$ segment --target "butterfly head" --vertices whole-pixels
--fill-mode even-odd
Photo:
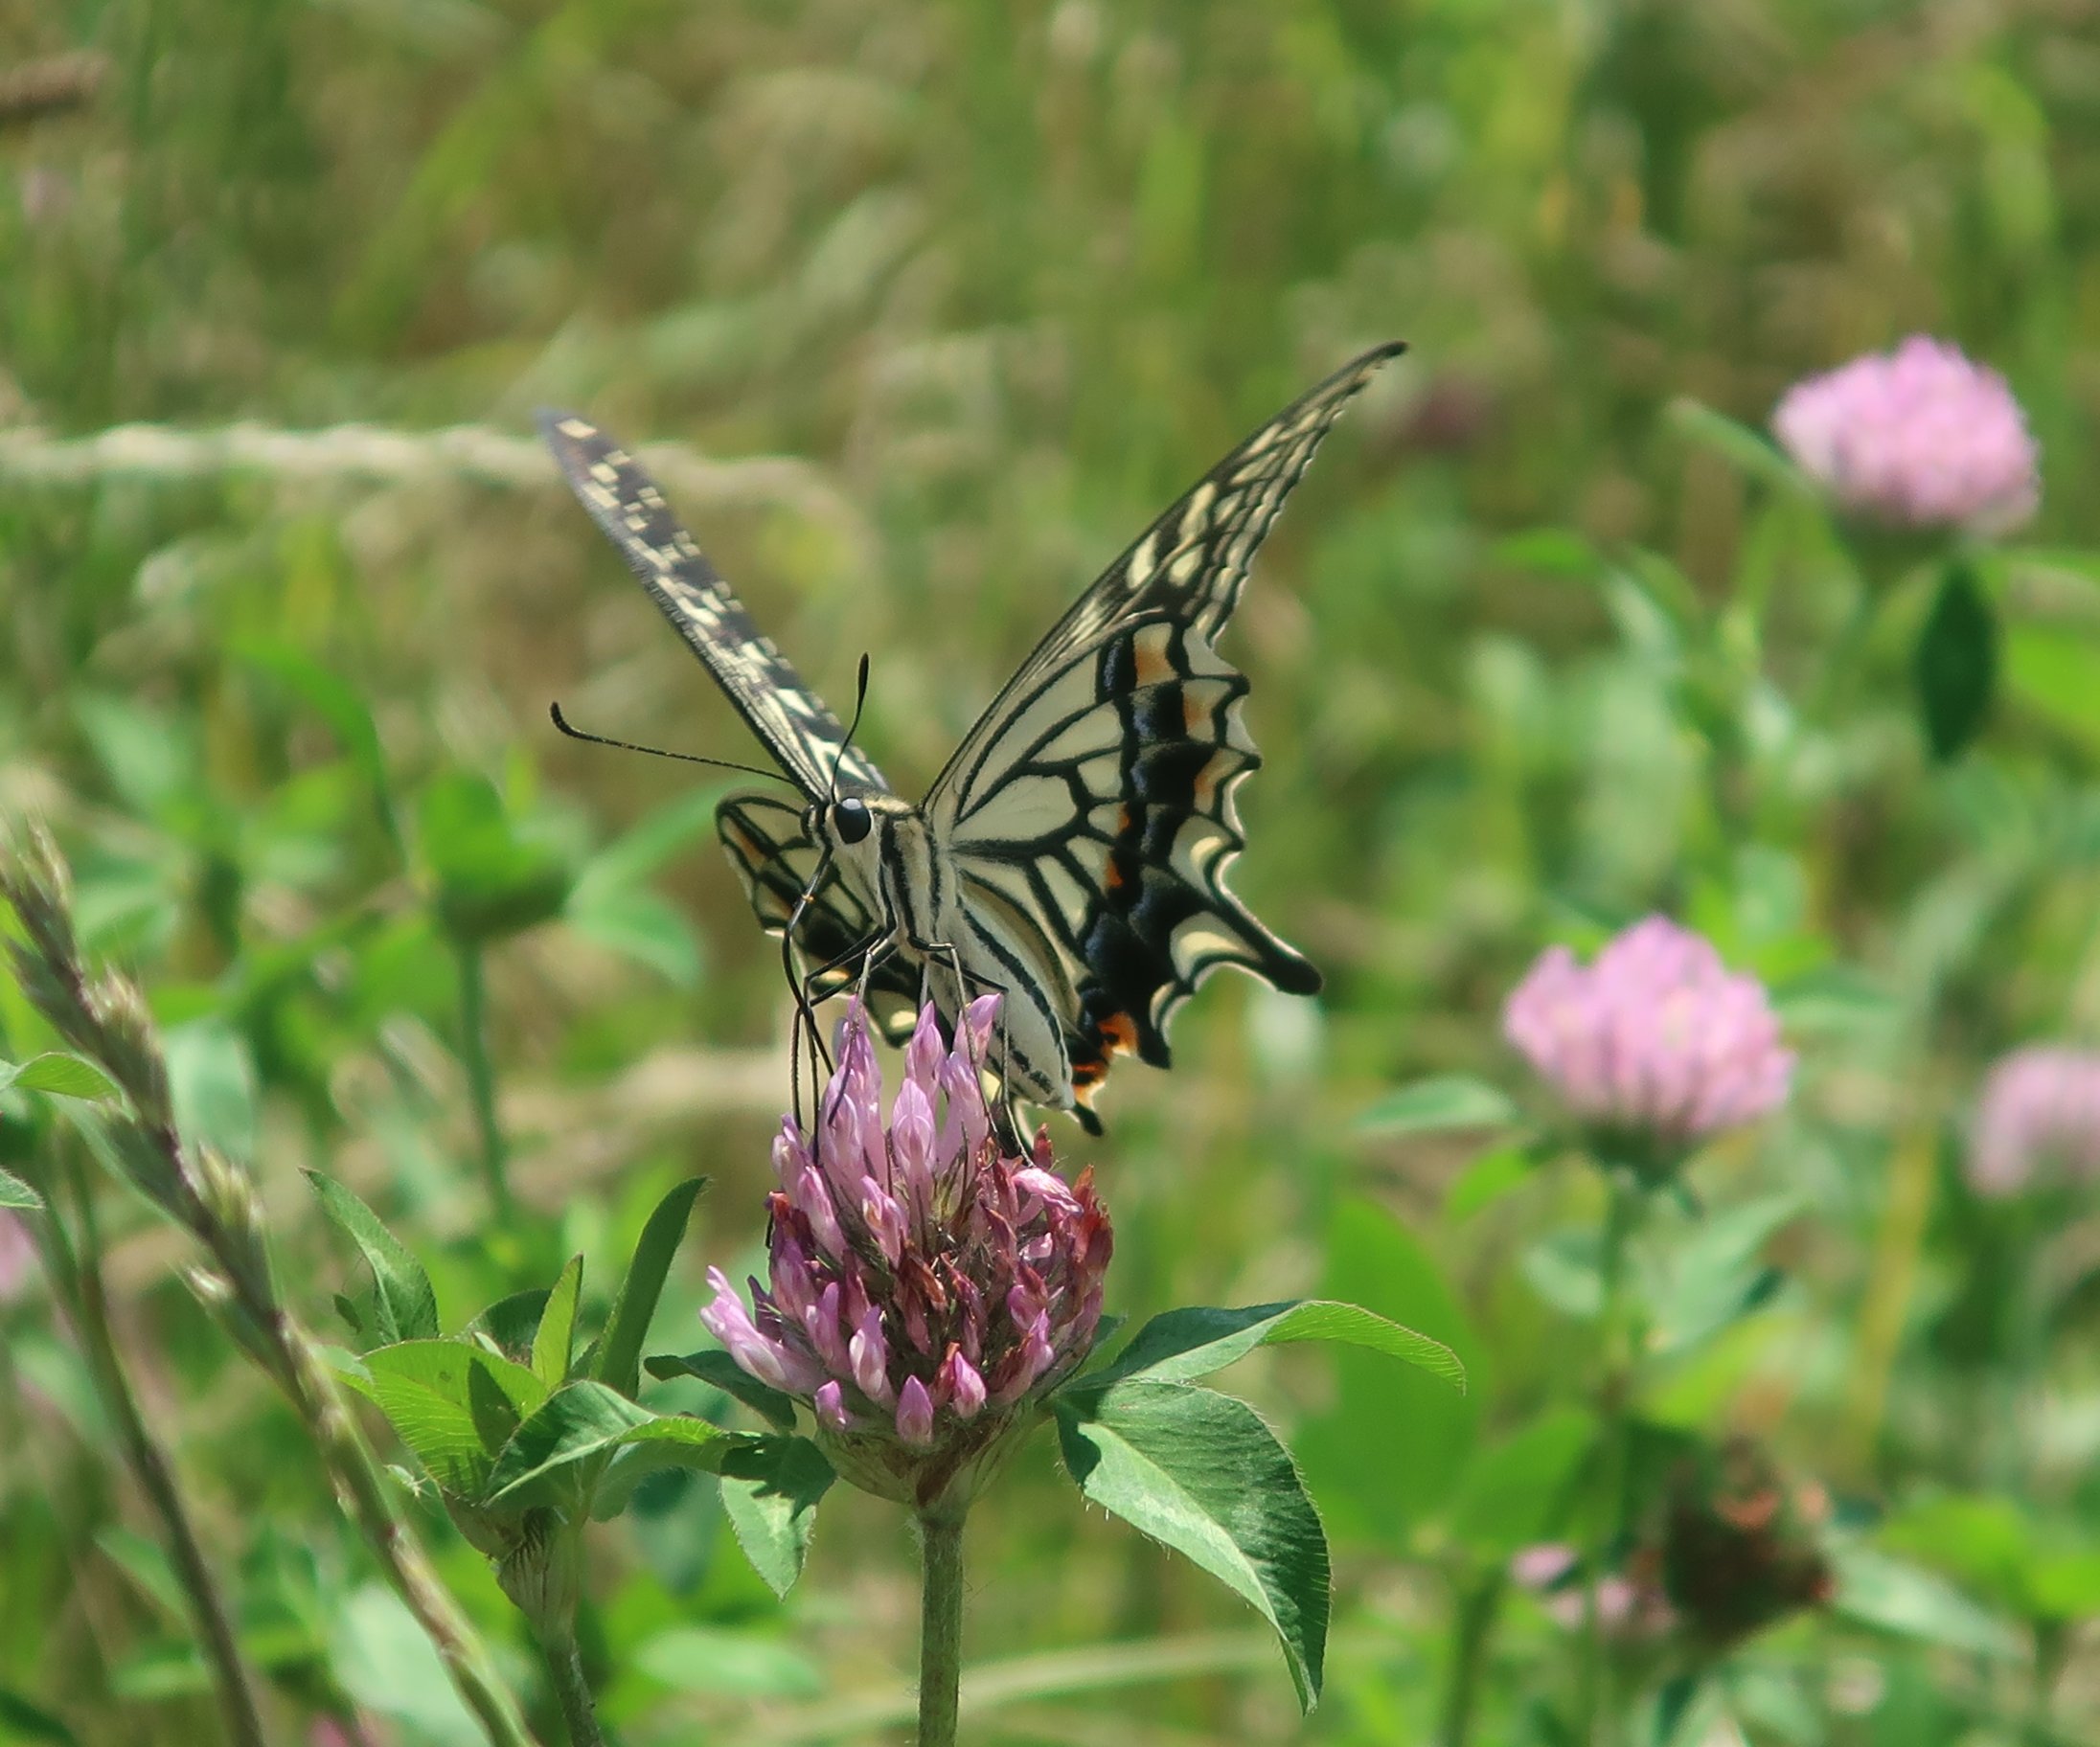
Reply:
[[[858,844],[868,837],[873,828],[873,816],[865,801],[856,796],[849,796],[829,803],[825,824],[832,838],[840,845],[849,848]]]
[[[907,805],[889,793],[870,790],[842,792],[810,804],[803,816],[804,832],[843,865],[864,867],[871,874],[879,864],[884,828],[895,814],[912,811]]]

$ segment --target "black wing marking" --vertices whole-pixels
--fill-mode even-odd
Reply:
[[[1192,627],[1206,644],[1213,643],[1235,607],[1252,558],[1322,439],[1344,408],[1381,365],[1406,349],[1394,341],[1359,355],[1258,429],[1200,479],[1104,572],[1041,641],[965,738],[928,792],[928,811],[946,789],[969,790],[980,778],[984,756],[1046,673],[1061,669],[1074,655],[1097,646],[1135,614],[1159,609]]]
[[[570,487],[676,630],[704,663],[731,702],[778,763],[812,800],[831,794],[835,772],[840,783],[889,793],[889,784],[864,754],[846,745],[846,730],[768,638],[760,633],[746,610],[671,510],[659,488],[634,459],[588,420],[573,414],[542,412],[537,419],[543,435]]]
[[[1212,647],[1237,601],[1254,553],[1332,422],[1378,367],[1403,349],[1394,344],[1364,354],[1269,421],[1213,468],[1110,567],[1040,645],[973,729],[936,783],[924,808],[977,914],[1017,921],[1054,946],[1064,988],[1039,991],[1060,1013],[1080,1113],[1121,1051],[1167,1066],[1166,1030],[1177,1006],[1220,964],[1241,965],[1289,992],[1312,993],[1321,984],[1316,968],[1256,920],[1226,887],[1226,872],[1244,845],[1234,791],[1261,760],[1240,717],[1247,682]]]
[[[771,935],[781,935],[815,874],[822,851],[805,833],[800,810],[764,794],[739,794],[726,798],[717,809],[718,831],[764,929]],[[806,904],[794,942],[810,966],[833,966],[812,981],[810,998],[822,1001],[857,982],[866,953],[882,939],[875,918],[834,868],[828,870]],[[919,1001],[921,969],[917,964],[892,954],[874,969],[868,983],[869,1012],[885,1040],[899,1045],[912,1034]]]
[[[1175,1012],[1212,970],[1227,964],[1243,967],[1290,993],[1316,992],[1318,970],[1254,918],[1228,888],[1225,875],[1245,844],[1234,799],[1239,784],[1261,762],[1240,718],[1247,684],[1184,624],[1150,614],[1072,663],[1038,694],[1034,732],[1003,769],[1006,777],[958,818],[950,847],[971,918],[1012,934],[1025,916],[1028,938],[1048,942],[1061,973],[1054,999],[1082,1114],[1118,1054],[1129,1052],[1160,1068],[1172,1063],[1166,1033]]]

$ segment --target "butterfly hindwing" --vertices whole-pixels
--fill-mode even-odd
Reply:
[[[1240,716],[1247,681],[1214,650],[1263,536],[1339,411],[1397,347],[1367,352],[1253,434],[1199,481],[1105,573],[1041,644],[966,738],[924,805],[966,887],[1014,945],[1043,941],[1055,964],[1040,992],[1059,1011],[1073,1094],[1082,1111],[1119,1052],[1167,1066],[1166,1029],[1175,1010],[1212,968],[1239,964],[1289,992],[1311,993],[1320,986],[1316,968],[1257,921],[1226,887],[1226,872],[1244,845],[1234,791],[1261,760]]]
[[[1238,785],[1261,762],[1241,718],[1247,683],[1190,626],[1156,613],[1140,616],[1053,677],[1001,753],[1000,777],[955,814],[950,851],[975,912],[1004,916],[1008,932],[1044,940],[1057,972],[1038,979],[1054,989],[1074,1094],[1083,1107],[1119,1052],[1165,1068],[1171,1060],[1166,1032],[1174,1012],[1211,970],[1227,964],[1246,969],[1290,992],[1312,993],[1321,982],[1313,966],[1262,925],[1227,888],[1225,875],[1244,844],[1234,799]]]
[[[739,794],[726,798],[717,809],[718,832],[764,928],[770,934],[784,934],[799,901],[809,894],[795,935],[795,944],[811,969],[828,966],[810,987],[811,999],[821,1000],[856,983],[869,949],[882,938],[871,911],[833,865],[813,886],[822,851],[806,834],[801,810],[763,794]],[[901,956],[891,955],[876,965],[868,981],[869,1010],[882,1035],[895,1044],[910,1035],[920,993],[920,969]]]
[[[568,484],[675,629],[697,654],[760,740],[810,798],[829,793],[835,779],[887,792],[888,784],[866,756],[846,744],[846,730],[770,640],[760,633],[742,603],[676,518],[654,482],[631,456],[591,422],[573,414],[541,413],[540,428]]]

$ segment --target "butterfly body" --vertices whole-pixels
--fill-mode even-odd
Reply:
[[[1237,964],[1290,993],[1316,992],[1318,971],[1256,919],[1225,886],[1225,872],[1244,847],[1234,790],[1261,761],[1241,716],[1248,682],[1214,649],[1260,541],[1335,416],[1398,345],[1366,352],[1256,431],[1153,524],[1065,613],[977,722],[919,805],[902,799],[745,612],[632,459],[583,419],[544,415],[542,427],[571,486],[805,798],[801,807],[760,794],[733,796],[718,809],[719,832],[765,928],[794,935],[818,996],[856,985],[892,1035],[907,1030],[919,1000],[932,998],[946,1018],[987,989],[1005,993],[997,1066],[1011,1097],[1072,1111],[1092,1128],[1091,1099],[1119,1055],[1170,1066],[1166,1031],[1176,1009],[1217,965]]]
[[[1053,1002],[1032,1000],[1025,990],[1059,987],[1062,980],[1057,956],[1011,918],[988,917],[964,900],[970,874],[925,812],[892,794],[870,794],[805,811],[804,837],[828,846],[838,879],[871,919],[869,933],[853,945],[846,967],[855,977],[890,970],[884,989],[907,1000],[888,1029],[899,1030],[923,989],[949,1019],[975,995],[991,989],[1024,992],[1005,1004],[1000,1035],[1001,1074],[1013,1093],[1036,1103],[1057,1102],[1071,1071]]]

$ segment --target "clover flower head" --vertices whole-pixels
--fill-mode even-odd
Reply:
[[[1586,966],[1564,947],[1552,947],[1538,960],[1505,1004],[1503,1032],[1578,1119],[1598,1133],[1663,1154],[1755,1120],[1783,1102],[1790,1091],[1794,1056],[1781,1045],[1778,1023],[1763,986],[1752,976],[1729,973],[1707,940],[1655,915],[1615,936]]]
[[[2038,450],[2004,377],[1970,360],[1954,346],[1914,334],[1887,354],[1868,354],[1792,386],[1771,417],[1773,432],[1792,458],[1848,512],[1890,528],[1916,530],[1957,528],[1987,535],[2008,532],[2031,518],[2039,503]]]
[[[1977,1194],[1996,1196],[2016,1193],[2038,1176],[2059,1171],[2083,1179],[2100,1178],[2100,1053],[2057,1045],[2033,1045],[2012,1052],[1997,1062],[1986,1077],[1971,1127],[1965,1175]]]
[[[771,1153],[778,1187],[770,1193],[769,1283],[749,1282],[748,1305],[719,1269],[709,1274],[716,1295],[701,1319],[747,1373],[809,1406],[836,1466],[868,1490],[920,1505],[970,1477],[1026,1406],[1082,1363],[1094,1340],[1113,1232],[1086,1173],[1069,1185],[1056,1170],[1046,1132],[1039,1130],[1027,1157],[1007,1154],[984,1091],[984,1060],[996,1028],[997,995],[965,1010],[948,1047],[932,1006],[924,1009],[905,1053],[903,1079],[884,1115],[881,1078],[864,1009],[852,1002],[836,1034],[836,1068],[821,1098],[813,1135],[786,1118]]]

